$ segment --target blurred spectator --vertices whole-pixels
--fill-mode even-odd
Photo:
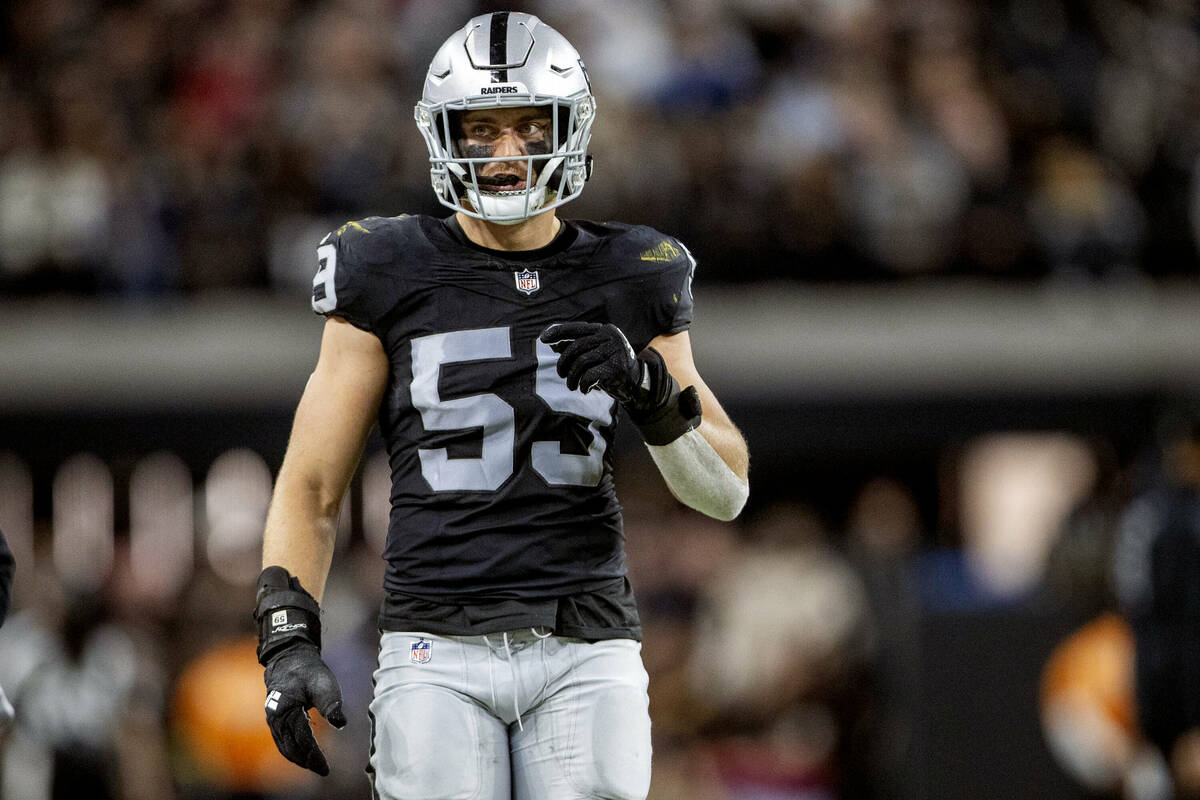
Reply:
[[[672,800],[683,796],[700,800],[725,800],[725,794],[711,770],[705,769],[699,733],[710,717],[709,691],[691,681],[698,604],[703,591],[723,570],[738,549],[737,526],[701,516],[671,499],[647,454],[634,450],[617,467],[626,539],[627,562],[630,578],[638,594],[643,628],[642,659],[648,674],[654,758],[649,800]]]
[[[1155,482],[1132,501],[1121,521],[1114,563],[1118,600],[1133,629],[1136,654],[1136,690],[1138,717],[1143,731],[1168,762],[1175,784],[1175,795],[1180,798],[1200,798],[1200,684],[1196,679],[1200,672],[1200,414],[1193,403],[1185,403],[1165,420],[1161,470]]]
[[[262,671],[255,658],[256,638],[252,635],[230,639],[211,648],[187,664],[178,678],[172,711],[175,733],[181,743],[183,798],[263,798],[284,791],[299,797],[312,796],[312,779],[279,756],[271,736],[262,719]]]
[[[845,531],[848,556],[865,589],[873,634],[869,663],[869,707],[858,742],[855,791],[847,796],[896,800],[913,796],[914,725],[917,718],[917,688],[920,672],[920,603],[917,582],[917,554],[924,538],[921,518],[912,491],[896,480],[881,477],[870,480],[861,487],[850,506]]]
[[[783,502],[767,509],[753,527],[754,544],[738,551],[704,593],[692,657],[693,684],[711,706],[705,755],[710,759],[718,781],[728,796],[752,800],[791,798],[813,800],[838,797],[857,767],[847,759],[862,706],[861,681],[870,632],[866,598],[861,584],[845,560],[827,543],[825,531],[808,509]]]
[[[1001,433],[982,437],[969,443],[956,460],[950,499],[962,546],[931,551],[922,556],[920,585],[923,605],[937,610],[967,610],[1001,606],[1026,601],[1043,585],[1047,557],[1069,514],[1090,494],[1097,478],[1096,456],[1081,438],[1065,433]]]
[[[1092,439],[1089,445],[1096,458],[1097,476],[1092,489],[1067,515],[1047,554],[1045,581],[1048,597],[1067,614],[1081,622],[1115,610],[1117,605],[1112,573],[1113,553],[1116,543],[1120,517],[1129,499],[1132,470],[1120,468],[1118,459],[1110,444]]]
[[[1053,139],[1040,145],[1034,166],[1034,183],[1028,204],[1030,226],[1054,273],[1062,277],[1130,275],[1136,270],[1135,257],[1139,250],[1145,222],[1143,211],[1129,187],[1109,172],[1094,153],[1065,139]]]
[[[413,151],[404,149],[402,132],[413,126],[410,111],[390,79],[389,28],[382,28],[367,14],[349,14],[343,9],[329,9],[304,19],[295,32],[297,59],[291,63],[287,82],[270,99],[274,99],[273,142],[277,147],[275,169],[292,170],[298,182],[281,199],[287,207],[352,216],[363,211],[392,215],[408,209],[392,205],[409,199],[396,197],[393,185],[400,176],[421,177],[426,171],[423,160],[415,160]]]
[[[528,9],[564,34],[578,49],[591,73],[602,78],[596,81],[598,89],[598,106],[602,108],[610,101],[620,105],[651,100],[657,91],[668,82],[681,60],[674,30],[680,19],[669,14],[667,4],[661,0],[618,0],[601,5],[580,0],[566,2],[542,3],[534,1]]]
[[[1122,617],[1106,611],[1069,635],[1053,652],[1042,673],[1039,701],[1042,723],[1049,746],[1065,770],[1096,797],[1119,798],[1126,800],[1167,800],[1173,796],[1163,757],[1145,742],[1138,724],[1134,692],[1134,645],[1132,632]]]
[[[115,619],[103,594],[65,595],[48,574],[30,577],[44,582],[39,595],[43,605],[17,615],[0,635],[0,679],[12,694],[17,716],[0,775],[0,789],[5,797],[39,800],[79,797],[136,800],[173,797],[162,729],[164,681],[157,644]]]
[[[530,8],[577,42],[601,87],[594,184],[578,213],[606,219],[633,203],[645,222],[678,235],[700,257],[703,281],[894,279],[909,276],[973,274],[1017,281],[1051,275],[1103,279],[1196,274],[1199,263],[1200,41],[1193,4],[1096,0],[970,4],[939,0],[776,3],[730,0],[656,3],[533,3]],[[1,11],[7,56],[0,59],[0,274],[0,292],[161,293],[232,287],[270,287],[286,292],[308,268],[311,252],[280,269],[281,250],[349,217],[439,210],[428,189],[428,165],[410,113],[419,91],[410,68],[431,56],[444,4],[371,0],[334,6],[276,1],[73,3],[20,0]],[[458,16],[482,10],[482,3],[454,0]]]

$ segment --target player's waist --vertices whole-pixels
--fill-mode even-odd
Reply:
[[[535,593],[523,595],[516,589],[487,594],[456,593],[452,595],[437,593],[423,594],[389,588],[381,604],[379,626],[384,631],[422,630],[447,635],[470,635],[539,627],[545,627],[560,635],[591,639],[626,638],[641,639],[641,627],[632,590],[627,579],[622,576],[567,585],[551,596]]]

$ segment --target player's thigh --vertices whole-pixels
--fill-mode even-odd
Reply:
[[[649,790],[651,757],[650,719],[648,714],[647,675],[640,657],[640,644],[630,640],[616,640],[592,643],[572,642],[552,659],[571,658],[571,671],[557,688],[526,719],[525,730],[512,732],[513,800],[599,798],[618,800],[643,800]]]
[[[375,696],[371,703],[372,737],[370,769],[375,795],[382,800],[510,800],[510,772],[506,726],[453,684],[462,672],[456,664],[447,664],[445,670],[411,669],[389,664],[385,651],[376,674]],[[442,647],[443,663],[449,648]]]

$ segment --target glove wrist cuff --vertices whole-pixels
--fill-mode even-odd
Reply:
[[[258,624],[259,642],[257,652],[259,663],[265,666],[280,652],[302,642],[314,645],[319,651],[321,646],[320,604],[300,585],[298,580],[281,567],[266,568],[259,577],[256,607],[254,611],[254,618]]]
[[[630,389],[628,397],[620,398],[631,415],[646,417],[653,416],[674,400],[680,389],[678,384],[668,370],[662,356],[653,347],[646,347],[636,358],[638,370],[637,383]]]
[[[681,391],[675,379],[668,375],[671,385],[666,402],[660,407],[649,412],[629,410],[630,416],[641,432],[644,440],[648,445],[661,446],[671,443],[699,425],[701,421],[701,408],[699,398],[695,388],[690,386]]]
[[[677,381],[670,373],[662,356],[653,347],[647,347],[638,356],[642,377],[636,400],[626,403],[626,408],[631,418],[641,431],[646,444],[658,446],[668,444],[700,424],[701,413],[700,402],[694,386],[681,391]]]

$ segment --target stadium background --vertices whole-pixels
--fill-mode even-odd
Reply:
[[[347,695],[349,731],[325,737],[335,776],[319,785],[274,755],[263,723],[249,612],[263,515],[295,405],[316,354],[321,321],[307,309],[315,242],[345,220],[373,214],[438,213],[411,113],[429,57],[453,27],[481,10],[528,9],[562,31],[584,55],[598,96],[594,180],[564,215],[641,222],[678,236],[697,255],[696,361],[749,439],[754,476],[748,512],[735,524],[712,523],[673,504],[627,430],[617,457],[633,575],[647,625],[658,799],[1152,797],[1163,768],[1139,748],[1131,706],[1127,631],[1111,616],[1114,525],[1133,494],[1156,480],[1166,414],[1200,382],[1200,37],[1196,4],[1185,0],[751,0],[477,3],[455,0],[148,0],[16,0],[0,10],[0,522],[18,557],[15,613],[0,634],[0,681],[18,705],[18,727],[3,740],[0,798],[361,797],[386,477],[373,441],[347,503],[327,605],[327,651]]]

